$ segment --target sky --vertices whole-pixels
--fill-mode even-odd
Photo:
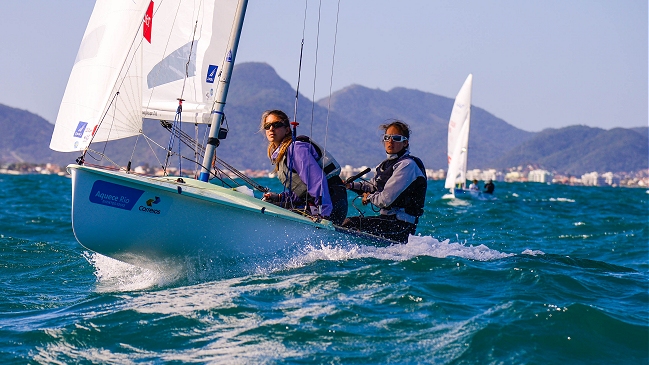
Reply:
[[[472,104],[521,129],[534,132],[580,124],[604,129],[648,126],[648,33],[648,5],[646,0],[556,0],[534,1],[500,0],[402,0],[397,2],[384,0],[249,0],[247,12],[236,62],[265,62],[295,88],[300,74],[300,92],[310,98],[320,99],[353,84],[386,91],[398,86],[454,98],[469,73],[473,74]],[[0,2],[0,60],[0,104],[28,110],[54,123],[78,48],[94,5],[92,0],[23,0]],[[300,46],[303,38],[305,43],[300,71]]]

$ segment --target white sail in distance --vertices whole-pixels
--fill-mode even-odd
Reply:
[[[460,184],[464,188],[466,181],[466,175],[468,151],[468,139],[470,127],[470,117],[472,84],[472,74],[469,74],[456,97],[449,122],[447,155],[448,159],[448,170],[444,188],[453,189],[456,184]]]

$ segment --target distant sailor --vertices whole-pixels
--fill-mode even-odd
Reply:
[[[484,193],[491,194],[493,194],[495,187],[491,179],[489,179],[487,183],[486,183],[484,187],[485,187]]]
[[[419,158],[410,155],[409,148],[410,129],[404,122],[396,120],[379,127],[384,130],[383,141],[386,153],[388,158],[377,166],[375,175],[370,181],[355,182],[348,184],[347,188],[362,195],[362,204],[371,203],[380,208],[380,215],[371,217],[351,217],[345,220],[343,227],[355,229],[402,243],[407,243],[409,235],[414,235],[420,216],[424,213],[424,208],[427,183],[424,165]]]
[[[305,136],[297,136],[294,143],[288,117],[282,110],[267,110],[261,116],[261,129],[265,131],[268,142],[268,156],[275,167],[278,178],[285,187],[285,191],[279,194],[273,193],[264,193],[264,200],[269,201],[286,208],[309,207],[308,213],[315,216],[321,216],[330,220],[335,224],[341,224],[346,217],[348,207],[347,194],[344,184],[339,176],[340,166],[330,153]]]
[[[479,191],[480,189],[478,184],[478,180],[477,179],[473,179],[473,180],[469,187],[469,190],[475,191]]]

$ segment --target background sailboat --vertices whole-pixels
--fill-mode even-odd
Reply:
[[[456,97],[449,122],[448,133],[448,144],[447,148],[448,168],[445,186],[449,190],[452,197],[464,197],[481,194],[479,191],[472,191],[466,188],[466,176],[468,152],[468,147],[471,113],[472,74],[469,74]]]

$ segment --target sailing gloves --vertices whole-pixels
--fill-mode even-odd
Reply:
[[[273,203],[279,202],[282,198],[282,194],[280,192],[280,194],[269,192],[267,193],[265,193],[262,199],[263,201]]]

